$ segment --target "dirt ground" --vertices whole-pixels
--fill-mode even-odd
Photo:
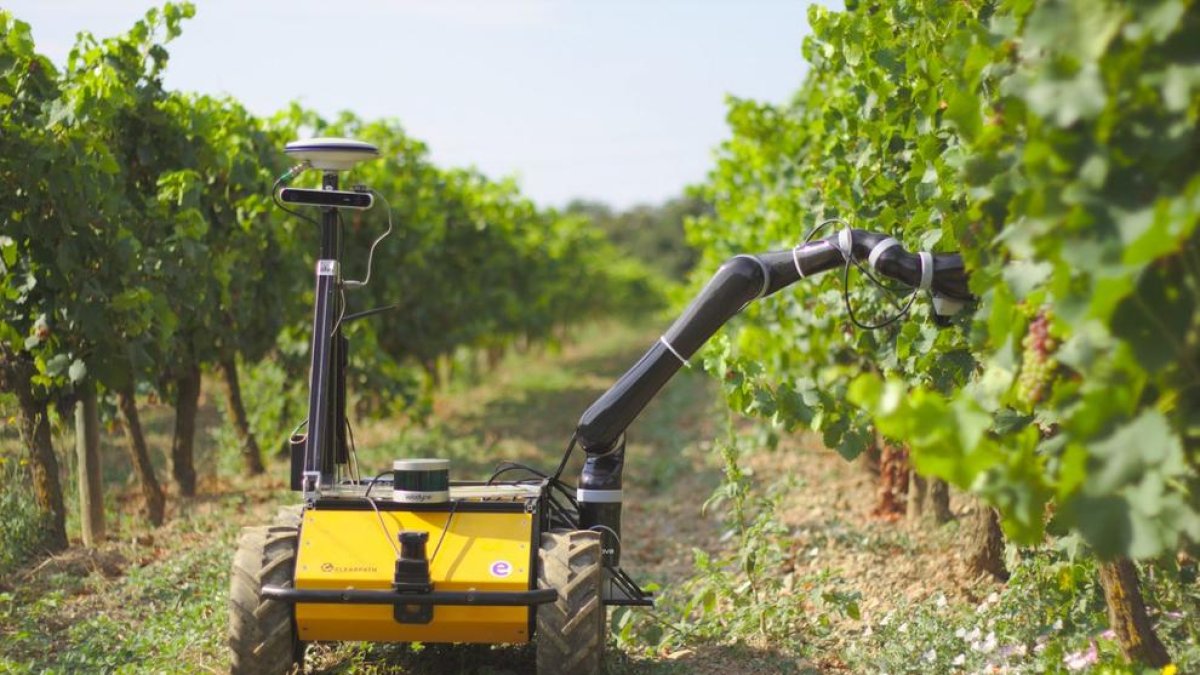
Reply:
[[[151,532],[135,525],[136,491],[126,478],[108,488],[116,494],[110,540],[98,549],[73,548],[66,553],[39,560],[0,582],[0,593],[11,595],[8,613],[0,612],[0,639],[21,638],[0,649],[0,671],[36,672],[60,662],[30,651],[45,648],[106,651],[75,624],[102,616],[123,627],[111,639],[142,630],[170,630],[171,612],[198,616],[195,632],[169,661],[183,672],[225,671],[223,597],[228,554],[240,525],[267,522],[279,504],[293,499],[283,488],[284,462],[276,459],[267,476],[251,479],[223,475],[211,467],[202,473],[201,496],[192,500],[170,499],[169,524]],[[861,620],[844,620],[836,629],[851,639],[868,623],[877,621],[902,599],[917,601],[940,593],[952,601],[974,602],[992,590],[988,581],[969,578],[961,558],[959,527],[874,517],[877,479],[859,462],[850,463],[801,435],[785,439],[777,450],[754,452],[742,458],[763,486],[786,477],[792,486],[782,497],[778,512],[791,537],[790,568],[778,572],[800,576],[828,569],[849,591],[860,593]],[[450,386],[436,394],[434,424],[422,427],[388,421],[365,423],[355,430],[364,466],[386,465],[399,447],[437,446],[453,454],[457,475],[485,471],[501,458],[553,464],[580,414],[654,339],[643,330],[619,326],[562,348],[512,357],[482,382]],[[623,564],[636,578],[666,586],[682,583],[693,574],[693,548],[716,554],[729,545],[719,513],[702,510],[723,475],[713,440],[724,433],[725,418],[715,385],[701,373],[684,372],[669,384],[629,431]],[[528,648],[428,647],[418,656],[401,648],[319,645],[310,649],[309,666],[315,672],[530,673],[533,656]],[[617,672],[725,673],[825,672],[846,670],[834,654],[813,662],[787,657],[768,644],[700,644],[649,656],[614,653],[610,661]],[[183,563],[196,589],[139,614],[133,604],[159,585],[173,589]],[[51,593],[62,594],[41,637],[26,634],[41,616],[13,604]],[[154,656],[131,647],[124,670],[160,669]],[[169,427],[170,409],[147,404],[146,415],[154,429]],[[204,415],[215,421],[213,401],[206,398]],[[965,515],[964,504],[952,502],[957,517]],[[119,465],[119,447],[111,454]],[[122,475],[118,465],[108,473]]]

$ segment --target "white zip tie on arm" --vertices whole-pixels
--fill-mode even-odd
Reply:
[[[878,271],[878,262],[883,253],[887,250],[895,246],[899,245],[899,241],[891,237],[887,237],[874,246],[871,251],[868,259],[869,265],[872,270]]]
[[[838,247],[846,261],[851,261],[853,253],[853,238],[852,229],[847,225],[843,230],[839,232],[838,239]]]
[[[825,240],[820,240],[812,242],[806,240],[793,247],[792,251],[792,255],[794,266],[801,279],[808,277],[802,268],[800,263],[799,252],[800,249],[810,244],[814,246],[820,245],[824,245],[840,250],[836,244],[832,244]]]
[[[806,276],[801,267],[798,255],[798,250],[806,244],[803,243],[801,244],[797,244],[792,250],[792,255],[795,268],[800,278],[804,279]]]
[[[918,253],[921,265],[921,277],[919,290],[931,290],[934,273],[934,263],[933,254],[927,251],[923,251]]]
[[[682,364],[685,367],[690,368],[690,364],[688,360],[681,355],[666,339],[665,336],[660,336],[659,342],[663,344],[669,352],[673,354]]]

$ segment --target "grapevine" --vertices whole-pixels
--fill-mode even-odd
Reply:
[[[907,444],[914,469],[978,494],[999,509],[1005,533],[1019,544],[1043,541],[1048,508],[1054,510],[1057,529],[1073,529],[1099,556],[1153,557],[1200,540],[1200,510],[1195,494],[1200,443],[1200,323],[1197,249],[1200,212],[1200,155],[1182,151],[1200,141],[1200,80],[1171,79],[1200,57],[1200,5],[1184,2],[1142,3],[1066,0],[1032,3],[901,1],[893,3],[848,3],[844,13],[815,6],[809,12],[813,33],[803,44],[809,75],[783,106],[735,98],[728,114],[731,133],[703,190],[718,213],[692,222],[688,238],[703,251],[698,279],[737,252],[792,246],[811,225],[834,217],[890,234],[911,249],[962,253],[978,302],[945,330],[933,326],[923,305],[892,330],[842,332],[847,322],[836,278],[819,279],[795,295],[781,294],[746,309],[734,333],[709,349],[708,362],[725,380],[730,406],[793,428],[808,426],[845,457],[856,456],[872,428]],[[1081,28],[1090,19],[1106,26],[1102,32]],[[1128,447],[1135,442],[1143,455],[1129,460]]]

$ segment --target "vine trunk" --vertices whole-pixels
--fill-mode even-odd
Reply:
[[[1105,597],[1110,624],[1126,657],[1132,661],[1161,669],[1170,663],[1170,657],[1151,625],[1140,589],[1136,568],[1129,558],[1118,558],[1100,565],[1099,574]]]
[[[53,446],[48,415],[48,403],[35,397],[32,384],[33,364],[25,359],[16,358],[9,361],[6,368],[6,379],[11,381],[11,389],[16,393],[19,409],[18,431],[22,443],[27,449],[35,500],[39,509],[45,514],[49,530],[44,543],[52,551],[64,550],[68,544],[65,527],[65,509],[59,475],[59,466]]]
[[[243,401],[235,358],[229,357],[221,360],[219,366],[226,402],[228,415],[233,424],[235,434],[240,444],[240,451],[248,475],[259,475],[265,471],[260,449],[251,429]]]
[[[171,453],[173,475],[182,496],[190,497],[196,494],[196,474],[194,464],[194,444],[196,421],[201,385],[201,376],[199,366],[195,362],[175,377],[176,404],[175,409],[175,422]]]
[[[165,512],[165,496],[156,477],[149,453],[137,408],[134,387],[132,381],[117,393],[118,407],[124,420],[123,425],[131,461],[143,495],[144,513],[151,525],[157,527],[163,523]]]

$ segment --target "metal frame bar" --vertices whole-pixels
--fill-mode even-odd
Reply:
[[[436,504],[395,502],[390,499],[390,486],[388,491],[373,494],[371,499],[375,501],[374,507],[362,498],[321,498],[314,503],[315,510],[354,511],[407,512],[434,513],[454,511],[458,513],[523,513],[528,511],[527,500],[513,501],[479,501],[453,500]]]
[[[344,381],[338,337],[341,327],[335,327],[339,307],[340,261],[341,235],[337,210],[328,207],[322,214],[320,258],[317,263],[314,320],[312,336],[307,439],[304,451],[304,471],[300,487],[306,498],[314,497],[320,488],[332,486],[337,455],[334,447],[341,436],[341,403],[344,399]],[[322,180],[323,189],[335,191],[338,187],[338,175],[336,171],[325,171]],[[319,476],[315,481],[309,480],[312,473]]]
[[[435,591],[428,593],[400,593],[390,590],[360,590],[296,589],[270,585],[262,587],[262,597],[287,603],[395,605],[464,606],[530,606],[555,602],[558,592],[554,589],[538,589],[526,591]]]

